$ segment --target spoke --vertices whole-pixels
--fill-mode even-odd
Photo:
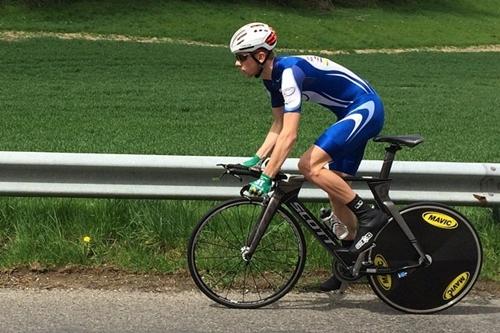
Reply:
[[[228,263],[225,262],[222,262],[218,264],[214,267],[208,268],[210,269],[205,268],[206,272],[206,274],[210,274],[212,276],[214,275],[208,271],[210,270],[215,271],[224,265]],[[198,263],[196,266],[199,267]],[[237,264],[239,262],[238,260]]]
[[[279,243],[283,243],[284,241],[288,242],[292,235],[296,240],[297,238],[295,232],[288,233],[285,235],[281,234],[278,232],[272,233],[272,229],[271,232],[266,232],[266,233],[262,239],[263,240],[268,237],[271,233],[274,235],[278,236],[278,239],[274,241],[271,241],[261,247],[259,247],[260,250],[264,250],[275,246]],[[273,247],[272,251],[282,251],[282,250],[274,248]]]
[[[249,243],[250,239],[249,240],[252,229],[252,226],[256,223],[260,222],[258,221],[256,221],[255,213],[259,211],[255,209],[254,208],[252,215],[252,217],[248,226],[246,241],[246,246]],[[262,207],[261,208],[262,210]]]
[[[246,283],[247,277],[247,271],[249,266],[247,263],[245,266],[244,278],[242,290],[242,299],[244,303],[245,300]]]
[[[225,238],[222,237],[223,234],[209,229],[204,228],[202,232],[207,233],[215,235],[214,239],[215,238],[217,238],[223,241],[229,245],[230,246],[237,248],[239,248],[240,247],[236,244],[234,244]],[[207,225],[208,224],[204,225],[207,226]],[[215,220],[210,220],[213,221]],[[206,237],[208,236],[203,236]]]
[[[229,292],[231,291],[231,288],[234,282],[235,278],[238,273],[237,270],[236,272],[233,276],[231,280],[231,282],[228,287],[227,290],[227,292],[225,298],[228,299]],[[224,292],[225,288],[222,290],[222,294]],[[242,262],[238,263],[241,264],[241,263]]]
[[[260,262],[265,261],[267,261],[272,263],[283,264],[289,264],[288,262],[284,262],[268,258],[260,258],[259,256],[255,256],[254,254],[253,258],[259,259]]]
[[[264,237],[265,237],[270,234],[276,234],[281,237],[281,233],[277,230],[275,230],[279,228],[283,225],[288,225],[288,223],[287,221],[275,222],[273,223],[272,219],[269,223],[269,226],[268,231]],[[277,216],[276,214],[275,217]]]
[[[244,239],[244,236],[245,232],[244,232],[242,224],[242,220],[240,219],[239,218],[239,222],[238,224],[240,231],[241,234]],[[238,215],[241,216],[240,211],[240,206],[237,206],[238,210]],[[247,243],[243,244],[246,245],[246,244]]]
[[[268,284],[271,288],[272,290],[274,287],[274,285],[265,277],[263,273],[259,268],[258,266],[259,266],[257,262],[253,262],[254,266],[260,271],[258,271],[259,273],[262,277]],[[278,273],[276,273],[282,277],[282,280],[284,280],[283,276]]]
[[[289,251],[289,249],[287,248],[276,248],[276,243],[280,242],[278,241],[274,241],[276,242],[269,242],[266,244],[262,244],[264,245],[259,244],[259,251],[265,251],[269,250],[272,252],[276,252]],[[296,236],[295,238],[297,241],[293,243],[295,244],[299,243],[298,242],[298,239]],[[269,248],[274,247],[271,249]],[[299,245],[296,246],[299,247]]]
[[[239,252],[239,248],[235,246],[231,247],[227,246],[225,246],[221,244],[212,243],[207,241],[202,240],[198,240],[197,245],[201,243],[202,244],[206,244],[221,248],[223,248],[235,251],[238,250]]]
[[[214,285],[215,288],[221,280],[222,281],[226,276],[228,276],[233,269],[240,264],[242,263],[238,262],[236,264],[231,267],[231,269],[230,269],[221,277],[219,279]],[[224,287],[223,291],[225,289]]]
[[[234,255],[232,256],[215,256],[203,257],[197,256],[197,259],[231,259],[240,258],[240,256],[238,255]]]
[[[274,273],[282,278],[282,280],[284,280],[288,278],[281,273],[275,270],[271,269],[269,271],[270,273]],[[255,262],[253,262],[255,266],[258,266],[259,263],[254,261]],[[268,280],[263,276],[266,281]]]
[[[253,273],[252,267],[252,263],[250,263],[249,268],[252,276],[252,280],[253,279],[256,290],[260,300],[261,298],[262,300],[262,297],[257,283],[255,279],[255,277]]]
[[[240,242],[240,240],[234,232],[230,226],[230,224],[225,217],[224,212],[224,210],[221,210],[220,213],[221,218],[223,219],[227,227],[227,228],[234,237],[234,239],[238,242]]]
[[[194,265],[205,285],[220,300],[224,302],[240,302],[244,304],[258,304],[265,303],[283,289],[292,278],[299,265],[301,244],[296,228],[292,222],[279,210],[271,219],[268,227],[250,262],[246,262],[241,256],[242,247],[247,245],[251,234],[261,221],[257,221],[262,214],[263,205],[258,202],[237,202],[219,210],[206,221],[204,226],[199,231],[194,249]]]
[[[268,252],[272,253],[277,252],[291,252],[291,251],[295,252],[298,247],[298,246],[295,248],[270,248],[274,245],[271,243],[268,244],[270,245],[266,245],[262,246],[259,244],[258,250],[255,251],[262,252]]]
[[[285,237],[284,242],[285,248],[288,248],[288,244],[290,237]],[[293,229],[293,228],[291,225],[292,229]]]

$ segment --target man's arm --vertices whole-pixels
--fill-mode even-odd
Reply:
[[[261,159],[265,159],[265,158],[270,156],[281,132],[283,127],[283,107],[276,107],[272,108],[273,122],[269,131],[261,147],[258,149],[257,154]]]
[[[300,116],[300,112],[289,112],[283,114],[283,125],[281,131],[277,137],[269,162],[263,173],[272,178],[274,178],[279,171],[283,163],[286,159],[291,151],[296,141],[298,134]]]
[[[302,99],[302,83],[305,77],[304,72],[298,67],[294,67],[285,69],[282,74],[281,90],[284,104],[283,111],[283,124],[282,129],[278,137],[268,164],[263,173],[273,179],[279,171],[283,163],[291,151],[297,139]]]

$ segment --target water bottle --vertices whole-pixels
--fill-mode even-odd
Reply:
[[[343,240],[344,239],[348,236],[349,232],[347,226],[339,220],[337,216],[328,208],[321,208],[320,213],[320,217],[323,222],[331,227],[332,231],[339,240]]]

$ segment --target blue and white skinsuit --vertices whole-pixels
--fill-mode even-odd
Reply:
[[[322,135],[316,140],[315,144],[330,155],[333,160],[329,165],[330,169],[354,175],[357,170],[362,159],[367,142],[381,131],[384,120],[384,108],[380,98],[372,87],[364,80],[346,68],[328,59],[316,56],[288,56],[274,58],[271,80],[263,80],[265,86],[270,93],[272,107],[284,107],[284,112],[301,112],[302,101],[313,101],[331,110],[337,117],[338,121],[324,131]]]

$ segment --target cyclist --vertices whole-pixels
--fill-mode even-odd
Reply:
[[[346,68],[328,59],[316,56],[275,56],[273,50],[277,43],[277,36],[274,30],[267,24],[256,22],[247,24],[235,32],[230,41],[230,50],[236,57],[235,66],[246,76],[260,78],[270,95],[273,117],[273,121],[265,140],[254,156],[242,164],[249,167],[260,165],[265,158],[270,158],[259,179],[250,183],[249,191],[251,195],[264,196],[270,191],[273,179],[292,149],[297,138],[303,101],[310,101],[320,104],[333,112],[337,119],[300,158],[298,167],[306,179],[327,192],[336,215],[348,226],[350,242],[342,242],[349,252],[356,255],[370,246],[376,233],[387,223],[388,218],[381,210],[365,203],[341,177],[355,174],[362,159],[367,141],[381,131],[384,119],[384,110],[382,102],[373,88],[364,80]],[[340,289],[340,282],[333,276],[320,287],[324,290]]]

